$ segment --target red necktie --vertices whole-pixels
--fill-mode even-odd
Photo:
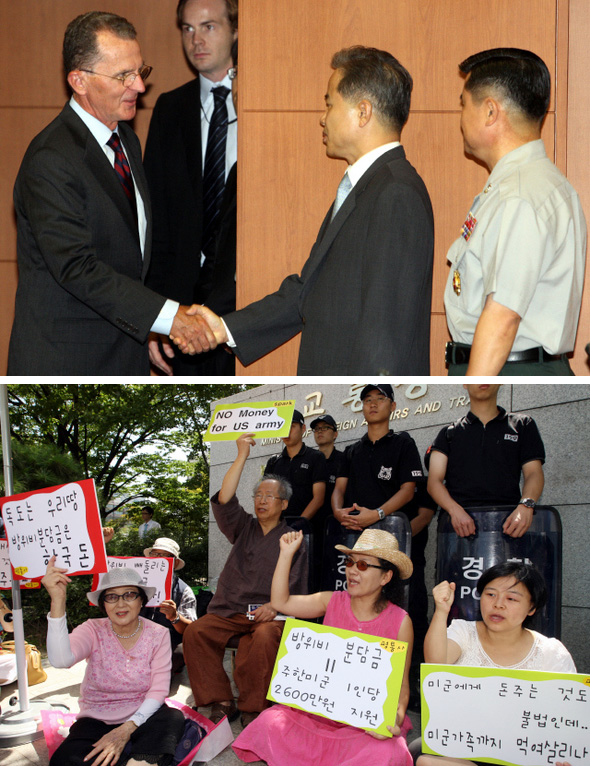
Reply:
[[[120,181],[124,191],[129,201],[136,218],[137,216],[136,200],[134,186],[129,164],[126,157],[119,137],[117,133],[113,132],[107,144],[115,152],[115,161],[114,168]]]

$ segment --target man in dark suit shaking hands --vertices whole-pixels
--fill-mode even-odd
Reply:
[[[138,139],[125,122],[134,118],[138,95],[145,90],[144,82],[152,70],[143,60],[134,27],[125,19],[112,13],[90,12],[77,17],[67,26],[63,49],[65,73],[72,96],[60,115],[31,142],[21,165],[13,193],[18,227],[17,239],[19,280],[9,354],[8,375],[149,375],[147,336],[152,329],[188,341],[205,323],[185,314],[188,306],[182,306],[145,287],[143,282],[149,263],[151,244],[151,210]]]
[[[433,217],[428,193],[420,177],[407,160],[398,139],[409,115],[412,79],[408,72],[389,52],[358,46],[338,52],[332,59],[333,72],[328,84],[325,110],[320,121],[327,155],[349,163],[335,200],[322,223],[317,240],[300,275],[291,275],[284,280],[277,292],[220,319],[204,307],[192,308],[208,320],[218,342],[229,342],[242,363],[248,365],[301,331],[298,375],[429,375],[429,334],[433,248]],[[199,352],[199,347],[186,345],[189,351]]]

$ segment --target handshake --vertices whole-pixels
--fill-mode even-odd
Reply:
[[[152,364],[167,375],[173,375],[171,364],[163,357],[174,358],[174,350],[170,342],[175,344],[182,352],[192,355],[209,351],[226,342],[228,338],[225,327],[219,316],[205,306],[194,304],[190,306],[181,305],[174,318],[169,337],[152,333],[149,340],[149,350],[150,360]]]

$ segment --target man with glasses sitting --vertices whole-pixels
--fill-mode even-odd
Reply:
[[[236,495],[240,478],[254,440],[251,434],[242,434],[237,440],[238,455],[224,477],[220,491],[211,498],[212,510],[218,527],[232,545],[207,614],[186,627],[183,639],[184,655],[196,707],[211,706],[210,719],[216,723],[226,715],[231,722],[241,710],[244,727],[270,704],[266,697],[284,624],[270,604],[270,592],[272,577],[278,557],[280,537],[291,528],[280,518],[291,497],[291,487],[284,478],[272,475],[263,477],[254,488],[254,516],[241,506]],[[307,591],[307,557],[304,543],[294,559],[290,577],[291,592],[301,594]],[[223,667],[223,659],[226,645],[233,636],[240,636],[235,663],[234,680],[239,692],[237,707],[234,701],[230,682]]]
[[[77,17],[67,26],[63,47],[64,70],[72,96],[60,114],[31,142],[21,165],[14,189],[19,277],[8,365],[8,375],[149,375],[147,336],[151,330],[189,337],[198,325],[180,305],[143,286],[151,251],[151,213],[138,138],[125,122],[135,117],[138,96],[143,92],[152,67],[145,65],[133,25],[116,14],[93,11]]]

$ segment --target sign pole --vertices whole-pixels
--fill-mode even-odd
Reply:
[[[12,577],[12,605],[15,649],[17,668],[19,705],[21,712],[29,710],[29,703],[25,649],[25,644],[20,584]],[[0,384],[0,426],[2,438],[3,471],[6,497],[14,494],[9,412],[8,407],[7,384]]]
[[[12,747],[44,737],[40,722],[41,709],[57,709],[68,711],[67,705],[48,701],[29,703],[26,656],[20,584],[12,577],[12,607],[17,671],[19,712],[10,708],[0,716],[0,748]],[[13,475],[7,388],[7,384],[0,384],[0,428],[2,440],[3,470],[6,496],[13,495]],[[11,699],[8,706],[14,704]]]

